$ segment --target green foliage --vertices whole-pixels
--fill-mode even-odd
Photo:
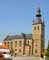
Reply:
[[[47,54],[44,55],[47,56]]]
[[[48,44],[47,52],[46,56],[49,57],[49,41]]]
[[[11,56],[14,54],[14,50],[11,48],[10,52]]]
[[[49,46],[47,49],[47,57],[49,57]]]
[[[21,33],[21,34],[25,39],[25,33]]]

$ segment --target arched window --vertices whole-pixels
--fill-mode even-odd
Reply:
[[[17,45],[17,41],[15,41],[15,48]]]
[[[21,49],[19,49],[19,52],[21,52]]]
[[[35,49],[35,53],[37,53],[37,49]]]
[[[22,41],[19,41],[20,47],[22,45]]]
[[[11,49],[13,46],[13,42],[11,42]]]
[[[28,39],[28,43],[29,45],[29,41]]]
[[[9,42],[7,42],[8,48],[9,46]]]

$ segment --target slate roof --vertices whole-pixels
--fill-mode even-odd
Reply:
[[[21,35],[11,35],[5,36],[7,37],[3,40],[8,40],[19,39],[23,39],[24,38],[28,39],[32,39],[32,34],[25,34],[25,38],[23,34],[19,34]]]

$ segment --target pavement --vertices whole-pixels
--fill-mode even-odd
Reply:
[[[46,60],[43,58],[39,57],[27,56],[15,56],[17,57],[13,57],[12,60]]]

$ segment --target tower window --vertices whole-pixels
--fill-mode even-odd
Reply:
[[[38,25],[38,29],[39,31],[39,27]]]
[[[36,30],[36,27],[34,27],[34,30]]]

